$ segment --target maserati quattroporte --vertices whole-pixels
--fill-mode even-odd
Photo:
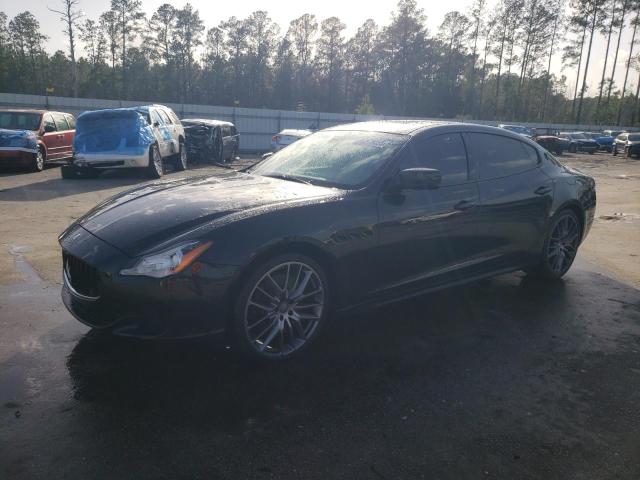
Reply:
[[[333,313],[402,299],[449,286],[517,270],[555,280],[567,273],[592,223],[596,200],[594,179],[564,166],[533,141],[503,129],[475,125],[410,121],[386,121],[337,126],[307,136],[243,172],[147,184],[108,199],[76,221],[60,236],[63,258],[63,303],[80,322],[115,334],[150,338],[187,337],[226,332],[238,351],[258,359],[284,359],[298,353],[314,341]]]

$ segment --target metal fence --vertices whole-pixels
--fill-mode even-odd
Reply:
[[[241,135],[241,146],[243,151],[268,151],[272,135],[285,128],[304,129],[312,127],[321,129],[338,124],[371,120],[396,119],[417,119],[412,117],[326,113],[320,112],[298,112],[294,111],[185,104],[164,103],[177,113],[180,118],[203,118],[224,120],[234,123]],[[129,107],[149,103],[144,102],[46,96],[0,93],[0,107],[49,109],[67,112],[77,115],[85,111],[109,108]],[[546,127],[564,131],[601,131],[607,129],[636,131],[636,128],[596,125],[556,124],[542,123],[517,123],[530,127]],[[420,117],[425,120],[452,121],[457,122],[461,119],[426,118]],[[472,120],[473,123],[496,125],[495,121]]]

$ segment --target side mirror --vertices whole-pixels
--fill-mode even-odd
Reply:
[[[437,169],[425,168],[411,168],[400,171],[397,175],[394,183],[394,187],[399,190],[418,190],[435,189],[440,186],[442,178],[441,172]]]
[[[154,128],[155,127],[159,127],[160,123],[159,125],[159,121],[158,123],[157,121],[153,123]]]
[[[51,125],[45,125],[44,130],[45,133],[51,133],[56,131],[55,127]]]

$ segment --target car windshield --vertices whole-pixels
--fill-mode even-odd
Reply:
[[[35,131],[39,129],[41,115],[37,113],[21,112],[0,112],[0,128],[12,130],[30,130]]]
[[[531,131],[527,128],[522,126],[505,126],[504,128],[508,130],[519,134],[530,135]]]
[[[404,135],[359,131],[323,131],[305,137],[273,155],[249,171],[255,174],[282,178],[347,189],[362,186],[397,152],[399,148],[407,142],[409,137]]]

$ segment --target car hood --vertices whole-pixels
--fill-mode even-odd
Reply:
[[[292,204],[339,195],[340,190],[247,174],[233,172],[222,176],[194,178],[148,184],[123,193],[109,199],[95,207],[77,222],[86,230],[130,256],[136,256],[176,236],[187,232],[226,215],[259,207],[272,206],[282,207]]]

